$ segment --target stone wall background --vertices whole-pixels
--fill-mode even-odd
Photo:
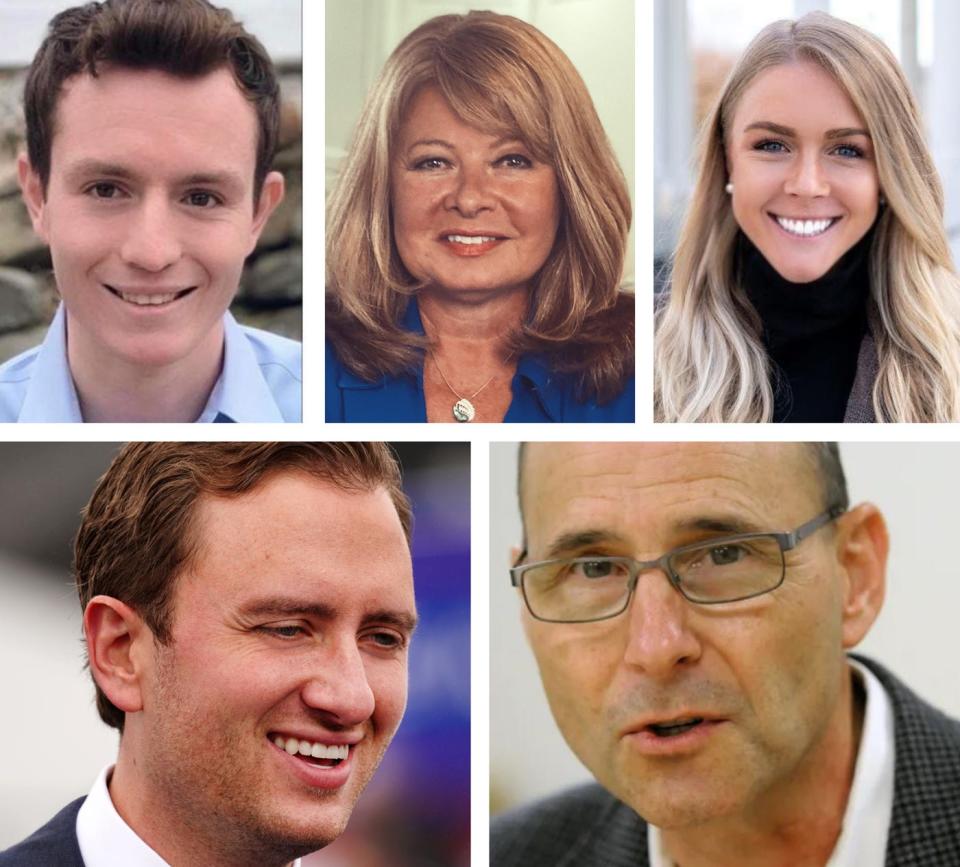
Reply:
[[[25,70],[0,70],[0,363],[41,342],[58,303],[48,247],[34,234],[21,198],[16,173],[16,156],[24,147],[22,97]],[[283,103],[280,144],[274,167],[285,175],[287,195],[266,226],[255,250],[245,265],[239,289],[231,309],[239,322],[297,339],[302,339],[302,79],[300,67],[279,67]]]

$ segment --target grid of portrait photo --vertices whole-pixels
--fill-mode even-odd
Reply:
[[[960,867],[960,559],[953,552],[960,451],[960,4],[949,0],[77,0],[0,1],[0,694],[6,696],[0,781],[0,867]]]

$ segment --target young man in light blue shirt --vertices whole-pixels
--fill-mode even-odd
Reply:
[[[49,244],[61,306],[42,345],[0,366],[0,421],[223,422],[301,421],[301,353],[297,342],[238,325],[228,310],[240,280],[243,263],[284,193],[283,176],[270,170],[278,136],[279,86],[264,47],[226,12],[214,9],[206,0],[179,0],[153,7],[155,15],[140,15],[144,0],[112,0],[98,7],[75,7],[56,16],[30,70],[25,89],[28,152],[18,162],[20,185],[35,231]]]

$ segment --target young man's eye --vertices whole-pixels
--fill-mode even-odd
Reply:
[[[121,194],[121,190],[116,184],[108,182],[99,182],[92,185],[86,190],[87,194],[98,199],[110,199],[119,198]]]
[[[185,201],[190,205],[197,208],[206,209],[212,208],[217,206],[221,203],[218,197],[212,193],[207,191],[194,191],[187,194]]]
[[[405,644],[404,638],[397,633],[389,631],[379,631],[368,634],[368,638],[379,648],[388,649],[401,649]]]
[[[260,626],[259,630],[268,634],[285,639],[297,638],[305,632],[302,626],[294,624],[286,624],[288,625],[266,626]]]

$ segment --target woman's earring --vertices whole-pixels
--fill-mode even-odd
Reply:
[[[729,195],[733,194],[734,187],[732,182],[727,182],[725,186],[725,192]]]
[[[879,196],[879,206],[882,207],[886,205],[886,200],[882,192]]]

